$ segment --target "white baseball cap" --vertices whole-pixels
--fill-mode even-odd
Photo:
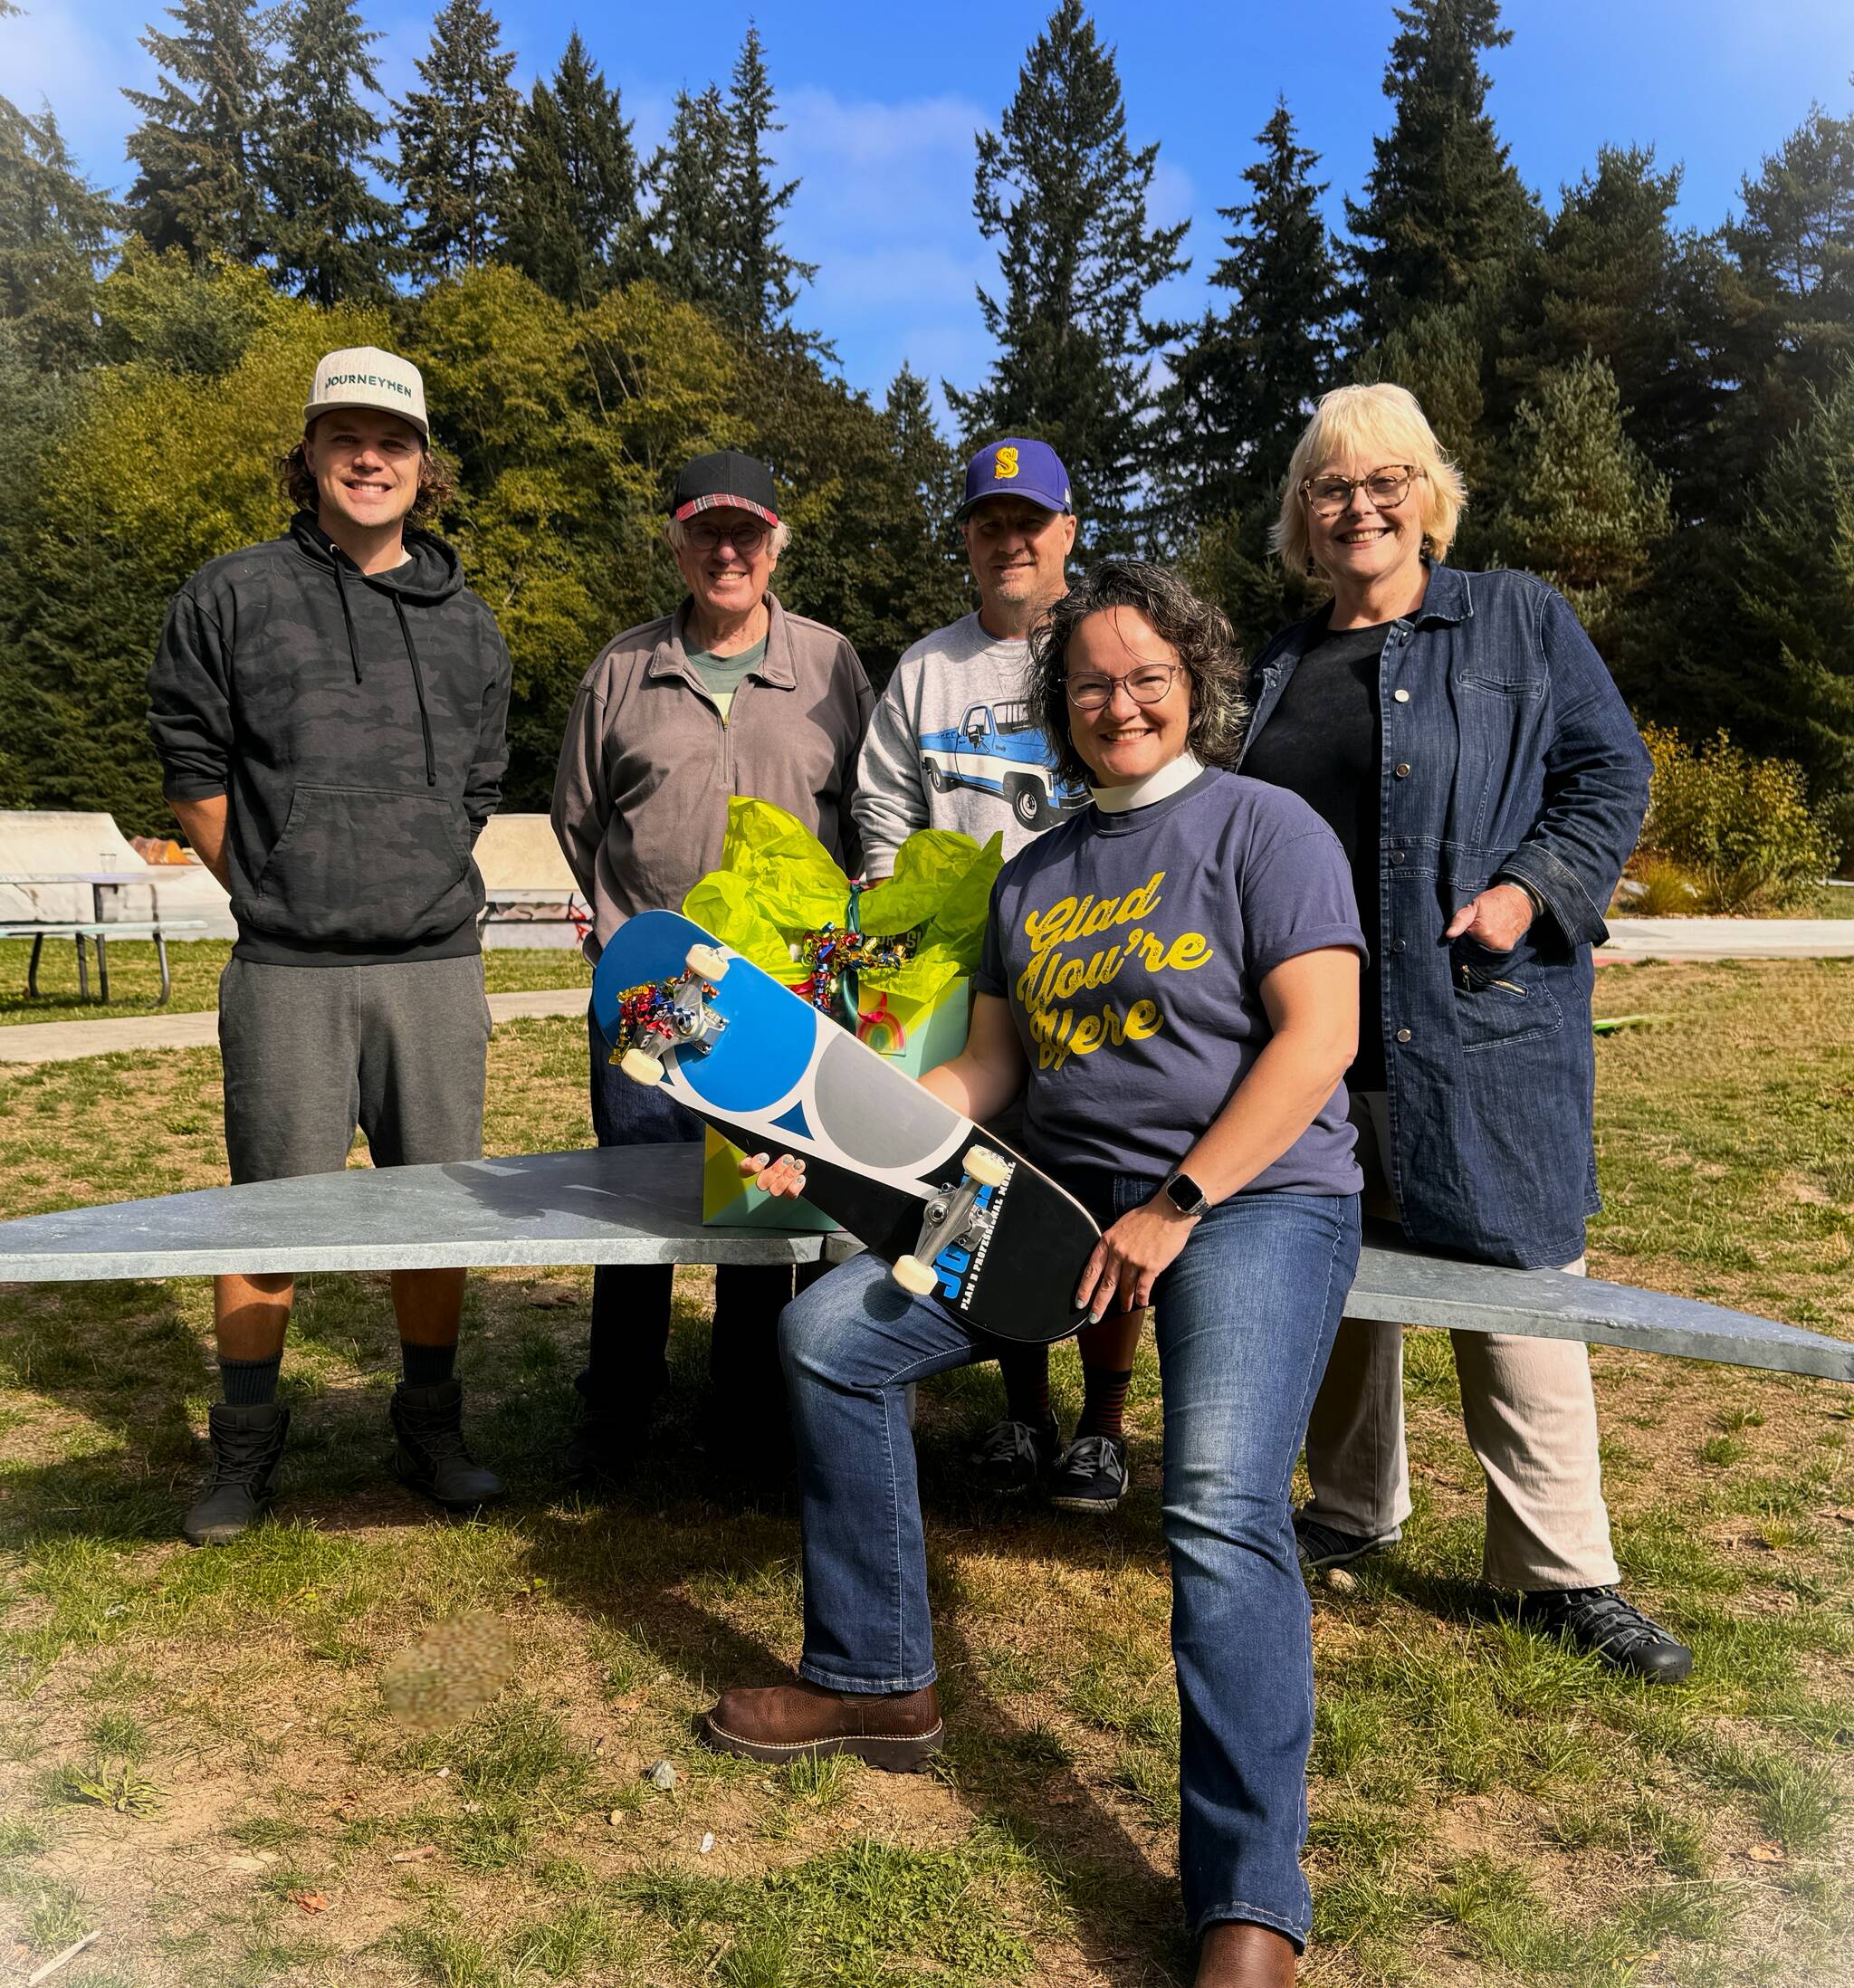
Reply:
[[[369,408],[394,414],[415,426],[428,444],[430,437],[422,377],[417,368],[401,357],[373,346],[331,350],[318,362],[310,399],[304,408],[305,427],[324,413],[345,408]]]

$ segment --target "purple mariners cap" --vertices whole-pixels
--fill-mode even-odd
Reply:
[[[978,503],[991,496],[1017,496],[1055,512],[1069,512],[1073,508],[1067,471],[1052,447],[1041,441],[1018,437],[1007,437],[986,444],[974,454],[967,467],[963,501],[954,514],[957,521],[964,521]]]

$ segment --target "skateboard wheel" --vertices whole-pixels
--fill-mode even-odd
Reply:
[[[624,1054],[619,1064],[621,1073],[635,1083],[652,1086],[660,1082],[664,1073],[661,1062],[643,1050],[634,1047]]]
[[[967,1152],[961,1163],[965,1174],[978,1185],[995,1187],[1003,1185],[1009,1177],[1010,1164],[1004,1157],[992,1150],[982,1146],[974,1146]]]
[[[689,972],[706,981],[719,983],[726,975],[730,962],[717,949],[698,943],[690,949],[686,957],[686,968]]]
[[[933,1269],[913,1255],[903,1255],[896,1260],[893,1267],[893,1276],[904,1289],[915,1295],[927,1295],[938,1287],[939,1279]]]

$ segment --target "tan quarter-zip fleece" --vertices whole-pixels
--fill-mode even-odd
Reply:
[[[727,722],[688,659],[684,638],[689,607],[618,635],[592,664],[577,693],[559,754],[551,814],[555,832],[581,893],[595,913],[594,957],[626,918],[648,908],[679,909],[688,888],[720,863],[729,798],[739,795],[772,801],[804,823],[853,876],[861,855],[851,808],[858,753],[873,704],[872,690],[851,643],[835,629],[786,611],[770,593],[766,656],[736,691]]]

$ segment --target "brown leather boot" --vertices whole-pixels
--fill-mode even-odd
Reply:
[[[943,1744],[943,1726],[934,1686],[903,1694],[855,1694],[827,1691],[801,1679],[788,1686],[728,1689],[703,1720],[702,1739],[716,1751],[775,1763],[850,1753],[885,1772],[919,1772]]]
[[[1271,1929],[1248,1922],[1218,1922],[1206,1929],[1200,1948],[1194,1988],[1290,1988],[1296,1977],[1296,1954],[1291,1940]]]

